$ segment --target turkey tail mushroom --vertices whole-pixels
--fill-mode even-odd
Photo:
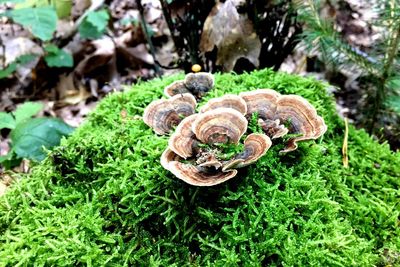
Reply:
[[[233,168],[241,168],[249,165],[257,161],[261,157],[265,155],[269,149],[271,147],[272,143],[270,138],[264,134],[253,133],[253,134],[248,135],[244,142],[244,151],[236,155],[235,158],[225,163],[223,167],[222,172]]]
[[[177,126],[182,119],[194,113],[197,103],[194,97],[190,94],[181,94],[173,97],[169,99],[163,99],[154,101],[147,106],[144,111],[143,119],[144,123],[153,128],[156,133],[162,135],[170,132],[173,127]]]
[[[228,108],[220,108],[208,111],[204,113],[199,114],[192,126],[192,130],[195,134],[198,140],[202,142],[207,144],[220,143],[232,143],[237,144],[244,133],[247,129],[247,121],[243,114],[238,111],[234,109]]]
[[[247,105],[247,115],[250,116],[254,113],[257,112],[260,118],[265,119],[273,119],[276,111],[278,98],[281,96],[279,93],[271,89],[258,89],[253,91],[245,92],[240,93],[239,96],[243,98]]]
[[[198,116],[198,114],[193,114],[181,121],[181,122],[177,127],[175,131],[171,136],[168,143],[169,148],[173,151],[180,156],[185,159],[192,156],[194,149],[198,143],[192,130],[192,125]]]
[[[197,167],[190,164],[185,164],[177,161],[173,161],[169,163],[169,170],[178,178],[184,181],[189,184],[197,186],[213,186],[224,182],[236,176],[238,170],[230,170],[226,172],[214,171],[216,172],[206,172],[202,171],[202,168]]]
[[[213,88],[214,84],[214,78],[212,74],[205,72],[200,72],[196,73],[190,73],[186,75],[184,80],[176,81],[164,88],[164,94],[169,97],[172,97],[178,94],[186,93],[190,93],[194,95],[198,99],[202,98],[205,94]]]
[[[200,72],[196,73],[191,73],[187,74],[184,81],[185,83],[186,88],[193,94],[197,97],[200,98],[203,96],[214,87],[214,78],[212,74],[205,72]]]
[[[212,99],[207,102],[200,110],[201,113],[204,113],[210,110],[213,110],[219,108],[230,108],[235,109],[241,113],[245,115],[246,115],[247,111],[247,107],[245,102],[242,97],[236,95],[228,94],[221,97]]]
[[[286,124],[289,129],[289,132],[293,134],[302,134],[298,137],[290,138],[285,149],[279,152],[283,153],[290,152],[298,148],[297,142],[307,140],[316,139],[322,136],[327,131],[327,127],[322,117],[317,115],[316,109],[305,99],[296,95],[284,95],[279,98],[277,111],[275,117],[278,118]]]
[[[184,81],[180,80],[178,81],[176,81],[169,85],[164,88],[164,94],[167,96],[171,97],[175,95],[186,93],[190,93],[190,92],[186,87]]]
[[[272,139],[282,137],[288,133],[293,134],[298,134],[301,136],[290,138],[285,149],[281,153],[289,152],[294,150],[298,147],[297,142],[307,140],[316,139],[323,135],[326,131],[327,127],[322,117],[318,116],[315,108],[304,98],[296,95],[282,95],[271,89],[260,89],[239,94],[245,101],[247,105],[247,117],[256,111],[259,115],[258,124],[262,127],[263,131]]]

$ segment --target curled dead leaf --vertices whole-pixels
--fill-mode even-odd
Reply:
[[[224,71],[229,71],[233,70],[237,60],[242,57],[247,58],[251,63],[257,67],[260,63],[258,58],[261,50],[261,43],[258,36],[255,32],[252,23],[245,14],[239,14],[235,5],[239,1],[228,0],[223,3],[218,2],[214,7],[205,21],[200,43],[200,49],[203,53],[212,51],[216,45],[218,50],[216,64],[218,65],[222,65]]]

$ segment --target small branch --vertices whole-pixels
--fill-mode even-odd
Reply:
[[[173,40],[175,48],[176,48],[179,56],[182,54],[181,49],[178,44],[179,44],[175,34],[175,26],[174,24],[170,13],[171,13],[169,8],[168,3],[165,2],[165,0],[160,0],[161,5],[162,7],[162,11],[168,27],[170,31],[172,40]]]
[[[343,166],[346,168],[348,168],[349,164],[348,155],[348,119],[346,118],[344,118],[345,126],[345,130],[343,144],[342,148],[343,162]]]
[[[148,29],[145,19],[144,14],[144,9],[142,5],[141,0],[136,0],[136,4],[137,4],[139,10],[142,27],[148,44],[150,49],[150,53],[151,53],[154,60],[154,64],[156,73],[158,77],[161,77],[161,71],[160,67],[157,62],[158,62],[156,58],[154,45],[153,45]]]

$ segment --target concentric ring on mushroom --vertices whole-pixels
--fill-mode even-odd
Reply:
[[[169,139],[169,143],[168,147],[164,152],[161,157],[162,166],[171,172],[178,178],[189,184],[199,186],[213,186],[224,182],[236,176],[238,172],[236,168],[244,167],[255,162],[266,153],[272,144],[270,138],[264,134],[255,133],[248,135],[243,144],[238,143],[247,130],[248,123],[244,115],[236,109],[221,107],[199,114],[194,114],[184,119],[179,125]]]

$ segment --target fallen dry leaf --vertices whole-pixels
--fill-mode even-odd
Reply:
[[[142,0],[142,4],[144,8],[144,13],[145,19],[147,23],[151,23],[158,19],[162,17],[162,12],[161,5],[159,1],[149,0]]]
[[[82,84],[78,83],[76,84],[74,80],[74,73],[70,73],[68,76],[64,75],[64,74],[60,76],[60,79],[58,84],[57,85],[56,89],[59,95],[60,103],[64,104],[73,105],[77,104],[84,101],[91,96],[91,95]]]
[[[5,65],[7,65],[13,62],[14,61],[19,57],[23,55],[30,54],[43,55],[43,49],[37,44],[28,38],[23,37],[19,37],[17,38],[8,40],[4,42],[4,51]]]
[[[218,48],[216,65],[222,65],[224,71],[229,71],[233,70],[237,60],[242,57],[247,58],[251,63],[257,67],[259,64],[259,56],[261,48],[261,43],[253,28],[252,23],[245,14],[239,14],[235,6],[235,1],[231,0],[228,0],[223,3],[218,2],[214,7],[205,21],[199,47],[202,52],[208,52],[213,50],[215,46]]]
[[[115,52],[115,47],[114,43],[112,39],[108,37],[104,37],[101,39],[95,40],[91,42],[94,48],[94,52],[87,55],[85,57],[76,67],[74,71],[80,78],[91,72],[95,69],[103,66],[107,64],[112,58]]]
[[[56,32],[56,37],[59,38],[65,38],[71,35],[74,31],[74,23],[72,20],[60,19],[57,21]]]
[[[72,105],[66,106],[56,110],[57,117],[59,117],[63,119],[65,123],[66,123],[73,127],[77,127],[82,124],[86,117],[89,113],[91,111],[96,107],[97,102],[84,103],[86,102],[84,100],[76,105]]]
[[[4,183],[0,181],[0,196],[4,195],[6,191],[7,187]]]

